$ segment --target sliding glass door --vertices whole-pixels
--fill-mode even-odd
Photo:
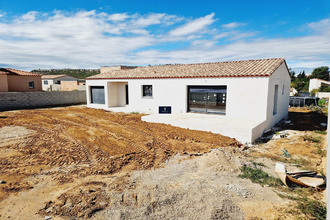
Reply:
[[[213,113],[225,114],[226,112],[226,105],[227,87],[225,86],[188,86],[188,98],[189,96],[188,105],[188,111],[192,112]]]

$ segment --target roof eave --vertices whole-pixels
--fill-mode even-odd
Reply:
[[[262,75],[256,75],[238,76],[232,76],[234,75],[228,76],[201,76],[197,77],[195,76],[191,76],[177,77],[179,76],[173,77],[130,77],[118,78],[113,77],[91,78],[85,78],[85,80],[100,80],[104,79],[109,80],[124,80],[141,79],[176,79],[193,78],[245,78],[262,77],[270,77],[270,75],[266,74]]]

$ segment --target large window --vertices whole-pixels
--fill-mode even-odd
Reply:
[[[30,81],[29,83],[29,87],[30,89],[34,89],[35,88],[34,81]]]
[[[91,97],[91,103],[98,104],[105,104],[105,100],[104,87],[102,86],[92,86],[90,87]]]
[[[152,97],[152,85],[143,85],[142,88],[142,96],[145,97]]]
[[[188,86],[188,98],[189,96],[188,105],[188,111],[192,112],[213,113],[225,114],[226,112],[227,89],[227,86]]]

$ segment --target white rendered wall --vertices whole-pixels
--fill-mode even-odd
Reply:
[[[42,90],[47,91],[50,89],[50,85],[54,84],[53,80],[49,79],[42,79]],[[45,86],[44,81],[48,81],[48,84],[46,85]]]
[[[289,100],[290,94],[290,85],[291,81],[286,65],[283,63],[273,74],[269,79],[268,103],[267,110],[267,123],[264,125],[268,128],[272,127],[273,126],[288,115]],[[273,114],[274,100],[275,85],[278,85],[278,93],[277,108],[277,112],[275,115]]]
[[[321,87],[321,81],[317,79],[310,79],[309,84],[309,91],[310,93],[313,89],[317,89]]]
[[[104,105],[94,104],[90,103],[90,86],[104,86],[106,91],[111,90],[111,84],[106,82],[122,82],[123,90],[118,93],[118,86],[117,91],[112,93],[116,96],[112,99],[118,99],[119,94],[124,94],[124,84],[128,81],[129,95],[129,108],[135,111],[143,113],[151,113],[158,114],[158,106],[172,106],[172,114],[187,112],[187,101],[188,85],[223,85],[227,86],[227,92],[226,115],[230,117],[239,117],[260,118],[266,121],[266,113],[268,97],[267,95],[268,85],[268,77],[248,77],[244,78],[238,77],[236,78],[207,78],[185,79],[152,79],[126,80],[86,80],[87,90],[87,105],[90,107],[103,108],[107,109],[108,107],[113,106],[111,101],[112,97],[111,93],[105,92],[105,98],[106,102]],[[142,97],[142,85],[152,85],[153,93],[153,97]],[[117,106],[123,106],[118,101],[117,102]]]

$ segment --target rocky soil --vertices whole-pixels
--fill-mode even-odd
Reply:
[[[311,165],[320,170],[325,168],[325,160],[321,155],[314,153],[315,147],[302,138],[305,135],[314,135],[313,130],[321,130],[322,126],[309,129],[281,128],[292,131],[289,136],[276,138],[275,134],[267,143],[247,147],[230,138],[208,132],[196,131],[178,128],[167,125],[142,122],[139,115],[115,113],[82,107],[58,108],[0,112],[0,178],[3,182],[0,186],[0,219],[44,219],[48,217],[56,219],[194,219],[290,219],[285,210],[293,201],[279,197],[273,188],[253,183],[249,180],[238,178],[241,166],[246,165],[252,166],[254,161],[265,165],[264,170],[275,177],[274,168],[276,160],[282,157],[284,147],[294,156],[311,158]],[[322,139],[320,146],[325,149],[325,135],[321,135]],[[295,143],[302,144],[297,148],[289,147]],[[291,115],[292,120],[304,115]],[[311,153],[316,156],[308,157]]]

